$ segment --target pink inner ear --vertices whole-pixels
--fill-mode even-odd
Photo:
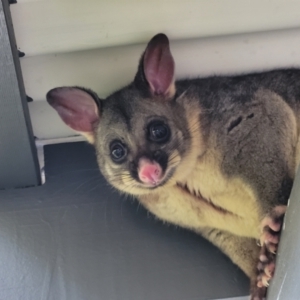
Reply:
[[[98,108],[92,96],[88,93],[80,89],[76,88],[69,88],[59,88],[51,90],[47,95],[47,100],[52,107],[56,110],[64,122],[74,130],[82,132],[92,132],[94,128],[95,123],[99,121],[99,113]]]
[[[166,96],[174,83],[174,75],[175,65],[174,60],[170,51],[168,38],[164,34],[159,34],[152,39],[149,43],[144,55],[144,72],[147,80],[150,86],[151,90],[154,95],[161,95]]]

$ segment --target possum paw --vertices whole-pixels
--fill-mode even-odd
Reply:
[[[261,300],[265,299],[266,295],[266,292],[267,288],[265,287],[258,288],[256,285],[251,291],[251,295],[250,300]]]
[[[261,225],[261,232],[260,243],[261,247],[266,246],[267,250],[272,253],[276,253],[279,241],[279,237],[283,221],[284,215],[286,211],[286,206],[284,205],[279,205],[281,206],[277,206],[262,220]]]
[[[269,282],[273,276],[275,271],[275,265],[276,255],[268,250],[266,245],[263,245],[260,252],[259,261],[257,268],[258,272],[257,281],[257,287],[261,288],[263,287],[267,287],[269,286]]]
[[[260,243],[261,249],[259,257],[259,262],[257,268],[258,269],[257,286],[259,288],[268,287],[270,279],[274,276],[276,255],[280,236],[280,233],[286,208],[286,206],[282,205],[281,206],[277,206],[262,220],[261,225],[261,232]]]

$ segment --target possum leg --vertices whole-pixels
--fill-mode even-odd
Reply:
[[[250,300],[261,300],[265,297],[267,288],[265,286],[257,287],[257,271],[256,267],[258,263],[258,260],[260,249],[255,239],[233,235],[226,231],[222,231],[217,229],[207,228],[208,227],[202,229],[199,233],[223,251],[235,264],[241,268],[241,269],[250,279],[251,290],[250,291],[251,296]]]
[[[270,279],[274,276],[275,266],[276,254],[278,246],[284,215],[286,211],[286,205],[279,205],[272,209],[272,211],[262,220],[261,225],[261,233],[260,242],[261,248],[259,256],[258,270],[257,287],[268,287]]]

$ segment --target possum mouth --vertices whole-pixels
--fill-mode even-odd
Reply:
[[[210,206],[217,211],[224,214],[228,214],[236,216],[235,214],[221,207],[216,205],[209,199],[204,198],[201,194],[202,193],[195,194],[197,193],[193,190],[191,191],[185,183],[184,185],[182,184],[177,182],[177,186],[182,189],[182,191],[191,195],[197,199],[198,200],[204,202]]]

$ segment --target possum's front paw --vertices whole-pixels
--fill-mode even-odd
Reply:
[[[263,287],[267,287],[271,278],[273,277],[275,269],[276,252],[277,252],[281,229],[285,212],[287,206],[281,205],[276,207],[261,221],[261,232],[260,243],[261,249],[259,257],[258,270],[257,287],[261,288]]]
[[[272,253],[267,249],[266,245],[263,245],[261,250],[260,253],[259,262],[257,267],[258,271],[257,282],[257,287],[261,288],[263,287],[267,287],[269,286],[269,282],[273,276],[273,274],[274,276],[276,255]]]
[[[251,289],[251,293],[250,300],[261,300],[265,299],[266,293],[267,288],[266,287],[262,287],[258,288],[255,283],[255,286]]]

